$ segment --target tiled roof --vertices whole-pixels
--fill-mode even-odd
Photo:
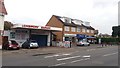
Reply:
[[[61,21],[65,26],[69,26],[78,27],[76,26],[81,27],[86,27],[84,28],[95,30],[94,28],[90,26],[86,26],[82,24],[83,25],[76,24],[72,22],[71,23],[67,23],[63,22],[60,18],[62,17],[60,16],[54,15],[57,19]],[[72,18],[72,20],[73,20],[73,19]]]
[[[0,0],[0,13],[2,13],[6,15],[7,15],[7,13],[3,0]]]

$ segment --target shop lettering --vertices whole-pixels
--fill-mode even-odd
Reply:
[[[50,27],[48,26],[42,26],[41,29],[50,29]]]
[[[28,25],[24,25],[21,27],[26,28],[38,28],[40,26]]]

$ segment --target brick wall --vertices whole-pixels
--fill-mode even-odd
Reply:
[[[57,27],[62,28],[62,30],[64,30],[62,22],[60,21],[53,15],[46,25],[46,26]],[[58,40],[63,41],[63,31],[61,32],[52,32],[56,35],[57,39]]]

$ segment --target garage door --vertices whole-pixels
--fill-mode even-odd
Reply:
[[[49,36],[45,35],[31,35],[31,39],[34,40],[36,40],[37,41],[39,46],[42,47],[47,46],[47,37]]]

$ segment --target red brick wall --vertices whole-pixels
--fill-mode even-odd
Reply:
[[[62,28],[63,30],[63,25],[61,21],[60,21],[53,15],[46,25],[47,26],[55,27]],[[52,32],[57,36],[57,40],[63,41],[63,31],[61,32]]]

